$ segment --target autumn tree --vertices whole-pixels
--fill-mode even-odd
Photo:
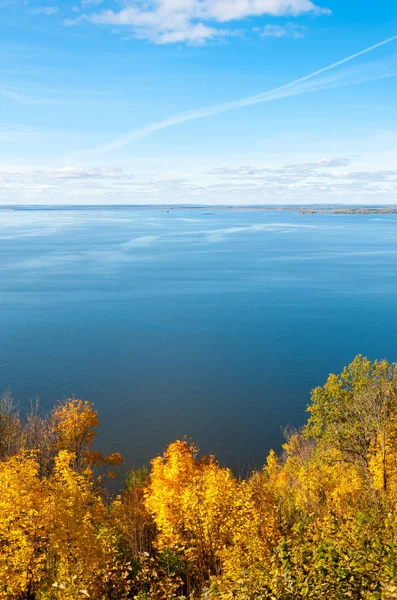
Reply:
[[[75,456],[75,465],[80,468],[84,461],[85,454],[88,452],[93,443],[94,438],[96,434],[95,428],[99,425],[98,413],[89,402],[74,398],[68,399],[56,406],[52,412],[51,421],[53,431],[56,436],[56,444],[57,450],[65,450]]]
[[[34,454],[22,453],[0,463],[0,598],[4,600],[15,600],[21,598],[34,598],[34,594],[43,586],[45,587],[47,560],[49,516],[48,509],[48,502],[49,498],[47,482],[39,477],[39,462]]]
[[[231,498],[235,491],[235,481],[228,470],[219,468],[211,457],[198,458],[198,451],[196,447],[185,440],[178,440],[168,446],[163,455],[153,459],[149,485],[146,494],[146,506],[154,518],[158,532],[157,545],[160,550],[172,549],[182,555],[188,566],[188,587],[190,577],[198,578],[202,581],[207,580],[212,573],[219,573],[219,548],[226,543],[230,532],[228,525]],[[223,502],[218,501],[223,493]]]
[[[66,450],[61,450],[55,460],[54,470],[49,480],[48,509],[52,519],[48,529],[49,546],[48,555],[51,565],[50,572],[53,586],[61,591],[59,597],[66,600],[72,600],[85,590],[88,597],[97,597],[101,587],[100,580],[106,564],[106,559],[100,537],[101,526],[106,523],[106,510],[102,500],[95,491],[89,467],[81,472],[74,471],[75,457]]]
[[[305,431],[306,437],[311,437],[320,443],[330,445],[341,452],[345,460],[358,464],[366,472],[371,455],[380,453],[382,487],[386,492],[388,475],[387,470],[387,454],[395,445],[397,418],[397,364],[379,360],[373,362],[359,354],[339,375],[330,374],[324,386],[315,388],[312,393],[311,402],[308,408],[310,415]]]
[[[80,469],[87,465],[96,466],[104,465],[117,466],[121,464],[122,458],[120,453],[113,453],[107,456],[103,456],[101,452],[92,448],[96,434],[95,428],[99,425],[99,419],[98,414],[93,405],[86,401],[72,398],[60,403],[54,408],[50,419],[52,431],[55,436],[55,444],[58,451],[65,450],[72,454],[75,458],[74,463],[75,468]],[[107,473],[111,477],[115,476],[114,470]]]
[[[188,590],[206,583],[226,580],[236,582],[249,571],[253,578],[257,571],[270,566],[270,548],[277,537],[276,515],[272,499],[254,478],[251,482],[237,480],[229,469],[220,467],[213,457],[198,457],[196,447],[183,440],[170,444],[162,457],[153,459],[149,485],[146,496],[146,505],[152,514],[158,529],[157,545],[161,549],[172,549],[180,553],[186,561]]]
[[[93,404],[71,398],[57,405],[49,417],[40,414],[38,402],[33,403],[27,416],[21,419],[9,391],[0,402],[0,600],[75,600],[86,597],[108,600],[168,600],[181,597],[191,600],[302,600],[354,598],[391,600],[397,591],[397,365],[358,356],[338,375],[330,375],[325,384],[312,391],[309,422],[302,431],[289,431],[281,455],[271,451],[263,468],[240,479],[210,456],[200,456],[197,447],[186,440],[177,440],[151,462],[151,470],[131,470],[122,493],[113,499],[99,483],[98,468],[117,465],[122,460],[118,452],[106,457],[92,447],[99,419]]]

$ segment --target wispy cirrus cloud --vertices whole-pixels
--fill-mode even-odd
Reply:
[[[308,28],[302,25],[297,24],[293,23],[288,23],[284,25],[269,24],[265,25],[263,29],[255,28],[255,31],[259,33],[264,37],[280,38],[284,38],[286,37],[296,39],[304,38],[308,32]]]
[[[49,16],[54,15],[58,13],[59,9],[57,6],[41,6],[43,7],[38,7],[31,10],[32,15],[40,15]]]
[[[229,35],[233,32],[220,26],[224,24],[239,21],[248,17],[258,17],[266,15],[277,17],[294,17],[309,13],[319,15],[332,13],[329,9],[318,6],[310,0],[180,0],[176,2],[172,0],[152,0],[148,2],[127,3],[121,10],[109,9],[86,13],[78,18],[65,20],[65,24],[72,25],[82,21],[87,21],[97,25],[114,26],[123,27],[132,32],[134,37],[151,41],[157,44],[184,42],[191,44],[199,44],[214,38],[221,36]],[[86,8],[97,0],[82,0]]]

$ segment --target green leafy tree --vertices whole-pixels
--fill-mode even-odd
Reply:
[[[395,450],[393,441],[396,436],[397,414],[397,364],[380,361],[371,361],[359,354],[339,375],[330,374],[324,386],[315,388],[312,392],[311,403],[308,408],[311,415],[304,431],[305,436],[314,438],[318,443],[328,445],[339,450],[346,461],[353,462],[360,465],[363,470],[367,469],[372,453],[380,452],[382,467],[382,487],[386,492],[388,479],[387,466],[387,453]]]

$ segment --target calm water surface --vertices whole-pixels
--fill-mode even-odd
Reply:
[[[284,212],[223,211],[208,215],[199,210],[157,211],[116,210],[0,211],[0,389],[10,385],[22,408],[37,394],[46,409],[58,399],[73,394],[96,403],[102,423],[98,441],[102,451],[121,451],[129,463],[140,465],[161,451],[169,441],[187,434],[206,452],[211,452],[236,470],[247,464],[261,466],[270,447],[281,448],[282,426],[303,424],[311,387],[322,383],[330,371],[338,371],[359,352],[374,357],[397,360],[397,216],[306,215]]]

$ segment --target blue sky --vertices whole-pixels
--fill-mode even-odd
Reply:
[[[0,204],[88,204],[203,203],[212,204],[397,203],[397,38],[397,13],[394,0],[318,0],[111,0],[0,0]],[[351,59],[354,55],[386,40],[391,40]]]

